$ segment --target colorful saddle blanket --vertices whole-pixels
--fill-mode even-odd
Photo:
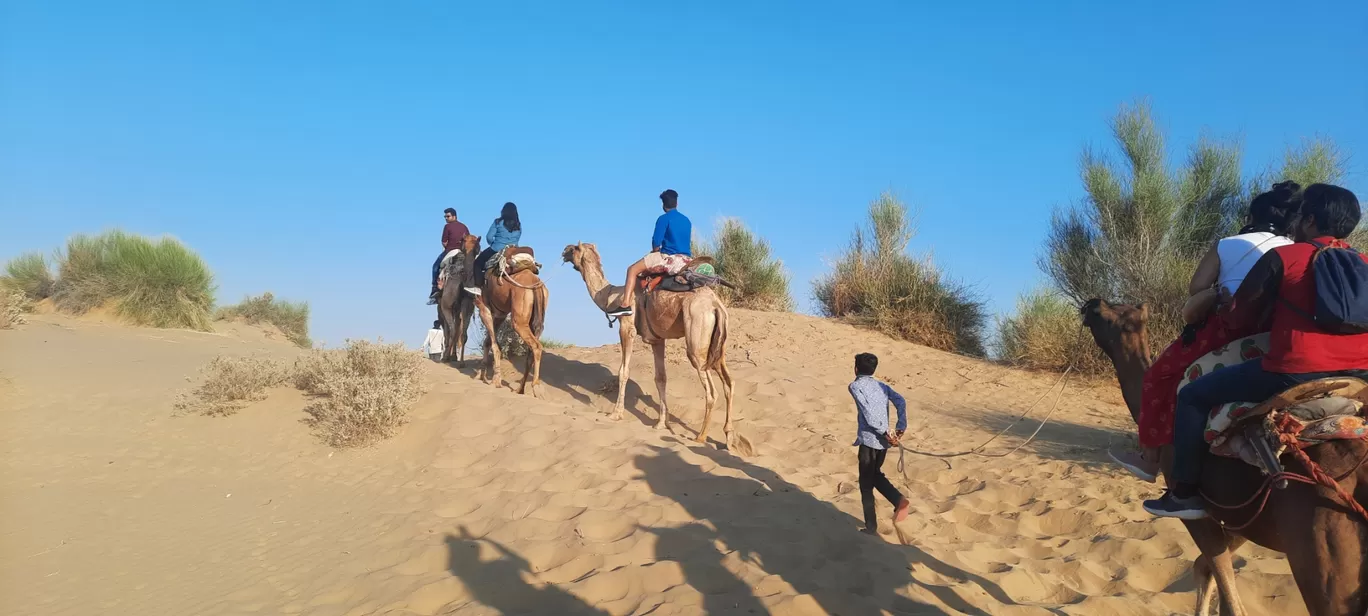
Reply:
[[[1362,438],[1368,434],[1368,422],[1363,415],[1363,403],[1356,399],[1334,396],[1328,396],[1298,403],[1287,409],[1264,408],[1263,401],[1237,402],[1224,404],[1213,409],[1208,420],[1205,436],[1213,454],[1240,459],[1261,468],[1257,454],[1244,431],[1235,428],[1248,421],[1271,421],[1266,417],[1272,410],[1284,410],[1303,427],[1298,437],[1306,447],[1332,440]],[[1178,386],[1179,390],[1195,379],[1225,367],[1261,357],[1266,353],[1269,341],[1268,333],[1261,333],[1234,341],[1209,353],[1192,364]]]

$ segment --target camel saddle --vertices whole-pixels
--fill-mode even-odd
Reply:
[[[676,275],[644,273],[638,280],[639,290],[648,294],[656,291],[675,292],[688,292],[699,288],[720,285],[731,285],[716,275],[715,262],[711,257],[702,256],[695,258]]]
[[[1297,385],[1267,400],[1229,403],[1216,407],[1209,416],[1205,436],[1213,454],[1243,460],[1269,475],[1282,472],[1280,458],[1287,446],[1279,435],[1291,432],[1302,449],[1333,440],[1356,439],[1368,437],[1368,421],[1363,412],[1368,399],[1368,382],[1353,377],[1333,377]],[[1230,365],[1262,357],[1268,347],[1269,337],[1266,332],[1234,341],[1202,357],[1189,367],[1179,389],[1203,375]]]
[[[533,249],[529,247],[515,246],[508,246],[495,258],[490,260],[487,266],[487,272],[492,275],[497,276],[506,274],[510,276],[530,269],[535,275],[540,273],[541,264],[536,262]]]
[[[464,253],[461,250],[457,249],[448,252],[443,258],[440,264],[439,275],[439,280],[444,282],[454,277],[459,279],[463,273],[464,262],[462,258]]]

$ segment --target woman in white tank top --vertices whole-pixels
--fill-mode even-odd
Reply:
[[[1239,234],[1221,239],[1210,249],[1199,264],[1189,285],[1190,298],[1183,308],[1183,316],[1186,323],[1193,324],[1202,323],[1217,306],[1223,291],[1228,295],[1233,295],[1255,263],[1267,252],[1276,247],[1291,244],[1291,240],[1286,237],[1285,220],[1281,224],[1266,222],[1250,222]]]
[[[1190,297],[1182,309],[1183,318],[1188,325],[1181,338],[1168,346],[1145,373],[1138,426],[1143,455],[1112,452],[1112,458],[1142,479],[1154,481],[1158,472],[1159,448],[1171,444],[1177,385],[1191,364],[1209,352],[1239,338],[1256,332],[1230,331],[1225,325],[1220,311],[1223,292],[1233,294],[1256,262],[1267,252],[1276,247],[1292,243],[1286,236],[1290,223],[1300,204],[1300,186],[1293,182],[1283,182],[1256,197],[1251,203],[1246,226],[1236,235],[1218,240],[1201,260],[1190,282],[1189,289]]]

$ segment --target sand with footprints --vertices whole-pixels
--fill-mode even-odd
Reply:
[[[230,417],[177,416],[172,405],[200,366],[219,354],[291,357],[299,352],[285,342],[242,327],[210,334],[135,328],[40,314],[18,330],[0,332],[0,447],[4,451],[0,490],[0,610],[7,614],[307,614],[311,615],[560,614],[1166,614],[1191,610],[1194,594],[1189,568],[1196,551],[1177,521],[1151,519],[1138,504],[1156,490],[1105,464],[1105,447],[1126,438],[1132,425],[1113,388],[1070,381],[1062,397],[1049,392],[1059,377],[1025,373],[900,342],[820,318],[734,311],[729,349],[742,431],[759,450],[746,459],[691,442],[702,416],[701,390],[676,343],[670,348],[670,399],[680,418],[667,433],[651,430],[657,411],[648,350],[636,360],[626,420],[609,422],[617,348],[553,350],[545,359],[546,400],[535,400],[475,382],[471,370],[430,364],[424,377],[430,387],[399,436],[362,450],[334,450],[316,440],[300,421],[305,399],[286,388]],[[909,448],[953,452],[984,442],[1038,400],[1033,417],[1055,412],[1036,440],[1006,457],[890,455],[886,471],[914,503],[908,521],[875,537],[859,534],[850,357],[863,350],[881,356],[880,375],[906,395],[910,406]],[[1237,558],[1239,585],[1253,614],[1305,614],[1284,559],[1251,544]],[[1037,424],[1027,419],[988,447],[987,453],[1010,452]]]

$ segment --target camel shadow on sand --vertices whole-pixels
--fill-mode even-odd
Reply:
[[[608,615],[607,613],[588,604],[578,597],[553,585],[535,586],[525,581],[524,576],[532,574],[530,563],[525,558],[496,541],[472,536],[464,526],[455,534],[448,534],[445,539],[448,551],[448,570],[462,581],[475,601],[506,614]],[[481,558],[482,546],[487,546],[495,555],[488,561]]]
[[[569,395],[574,401],[604,413],[616,402],[617,388],[616,374],[603,364],[582,362],[546,350],[543,354],[541,376],[544,385]],[[636,417],[644,425],[653,427],[660,413],[660,406],[653,396],[646,393],[636,380],[630,380],[626,388],[624,404],[628,413]],[[503,378],[510,387],[515,388],[521,377],[526,358],[518,357],[511,360],[505,359]],[[484,358],[476,356],[470,357],[460,366],[453,362],[446,365],[473,379],[477,377]],[[604,400],[608,404],[601,409]],[[649,413],[641,407],[654,411]]]
[[[685,460],[671,448],[653,447],[653,455],[639,455],[634,462],[653,492],[681,504],[694,519],[705,520],[717,529],[713,535],[744,561],[781,578],[801,594],[810,596],[824,611],[834,614],[947,614],[944,609],[906,597],[895,591],[919,587],[956,612],[981,615],[989,613],[969,603],[956,587],[969,594],[981,593],[1004,605],[1019,605],[997,583],[944,562],[913,545],[898,545],[857,532],[863,522],[781,478],[777,473],[729,454],[696,445],[690,450],[725,468],[741,472],[746,478],[715,475]],[[937,583],[918,581],[918,577],[937,579]],[[892,510],[883,510],[885,526]],[[953,580],[946,586],[940,580]]]

